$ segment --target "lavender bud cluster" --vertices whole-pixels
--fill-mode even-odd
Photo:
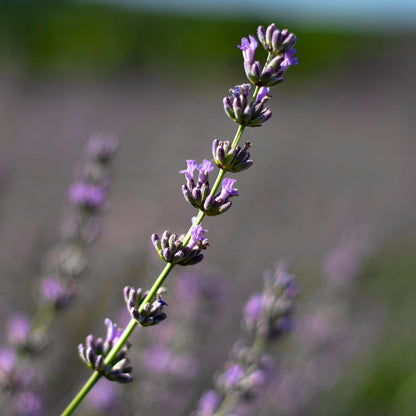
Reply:
[[[185,175],[188,184],[182,186],[182,191],[185,198],[191,205],[200,210],[209,216],[213,216],[221,214],[225,212],[230,208],[232,203],[229,200],[230,197],[238,195],[237,190],[233,189],[234,180],[227,178],[222,181],[222,190],[215,196],[210,195],[210,191],[211,191],[208,179],[208,173],[213,170],[213,165],[209,160],[204,160],[202,164],[198,166],[194,160],[187,160],[187,169],[178,172]],[[195,168],[199,171],[198,179],[195,183],[194,176],[194,172]]]
[[[148,291],[144,292],[141,288],[135,289],[133,287],[127,286],[123,290],[125,300],[130,316],[138,322],[142,326],[152,326],[156,325],[168,317],[163,311],[164,307],[168,304],[161,299],[161,294],[166,292],[164,288],[159,289],[156,296],[152,301],[145,304],[141,313],[138,309],[148,294]]]
[[[229,90],[230,96],[225,97],[223,100],[224,109],[227,115],[235,122],[243,126],[256,127],[260,126],[271,117],[272,113],[270,107],[265,107],[265,103],[272,97],[269,94],[269,88],[261,87],[257,96],[254,101],[249,99],[249,92],[251,88],[250,84],[243,84]]]
[[[212,152],[214,160],[216,164],[220,169],[231,172],[236,173],[244,170],[249,168],[254,162],[250,159],[250,154],[248,150],[251,146],[251,142],[246,142],[244,147],[238,146],[235,148],[232,147],[232,143],[228,140],[224,141],[220,141],[215,139],[212,145]]]
[[[111,364],[105,364],[104,359],[119,339],[123,331],[123,330],[119,328],[108,319],[106,319],[107,331],[106,338],[96,338],[91,334],[87,336],[85,344],[79,344],[78,349],[81,359],[92,369],[97,371],[109,380],[121,383],[130,383],[133,379],[131,375],[132,368],[126,355],[130,345],[126,344],[123,346],[113,359]]]
[[[176,235],[167,230],[164,232],[161,239],[157,234],[153,234],[151,238],[154,246],[159,255],[162,260],[169,263],[178,264],[184,266],[198,264],[204,257],[200,250],[205,250],[208,246],[208,240],[205,236],[206,230],[199,225],[192,225],[191,238],[188,244],[184,245],[183,241],[186,234]]]
[[[268,58],[264,67],[262,67],[259,61],[255,61],[254,56],[258,44],[255,38],[250,35],[249,38],[243,38],[239,47],[243,51],[244,66],[247,77],[253,84],[261,87],[265,86],[269,87],[275,85],[284,81],[283,75],[290,66],[298,64],[297,58],[293,56],[297,51],[292,48],[296,42],[296,36],[285,29],[281,31],[272,24],[265,29],[261,26],[258,28],[257,35],[263,47],[269,54]]]

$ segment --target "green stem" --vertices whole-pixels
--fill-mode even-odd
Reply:
[[[62,413],[61,416],[67,416],[71,415],[100,378],[101,374],[96,371],[94,372],[78,393],[67,407]],[[105,365],[109,365],[133,332],[138,323],[135,319],[131,319],[118,340],[106,357],[104,361]],[[168,263],[162,271],[157,279],[152,286],[148,294],[138,307],[139,313],[143,311],[145,305],[152,300],[175,265],[176,264]],[[214,197],[226,172],[221,168],[215,182],[211,189],[210,195]],[[244,130],[245,126],[240,125],[232,142],[232,148],[236,148]],[[199,210],[197,217],[193,224],[194,225],[200,225],[205,215],[204,211]],[[191,226],[185,236],[183,241],[183,245],[186,246],[191,238],[191,234],[192,226]],[[257,95],[258,87],[257,87],[254,94]]]
[[[89,379],[78,393],[67,407],[62,413],[61,416],[67,416],[72,414],[73,412],[78,406],[84,398],[89,392],[101,376],[101,374],[95,371],[91,376]]]

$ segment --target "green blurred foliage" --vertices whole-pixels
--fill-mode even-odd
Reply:
[[[258,19],[233,19],[222,17],[186,16],[135,11],[103,5],[85,4],[63,1],[3,1],[0,6],[0,58],[14,62],[20,62],[25,69],[36,72],[43,71],[64,73],[92,71],[96,74],[124,70],[150,69],[168,73],[172,71],[194,76],[209,74],[214,65],[216,75],[220,72],[234,72],[241,67],[241,54],[235,50],[242,36],[254,33],[259,23]],[[365,53],[372,44],[380,44],[380,36],[348,32],[337,32],[321,29],[316,30],[306,29],[298,24],[276,16],[275,21],[288,27],[297,34],[299,55],[302,63],[297,72],[297,78],[310,75],[311,71],[321,71],[331,65],[347,61],[352,53]],[[269,21],[259,22],[267,26]]]
[[[319,415],[353,416],[408,416],[416,414],[416,357],[415,353],[416,337],[415,326],[416,306],[414,300],[416,289],[416,281],[414,274],[416,267],[415,245],[408,243],[398,243],[392,242],[369,261],[360,279],[362,297],[376,306],[381,315],[382,327],[373,346],[357,358],[349,367],[333,390],[326,396],[319,399]]]

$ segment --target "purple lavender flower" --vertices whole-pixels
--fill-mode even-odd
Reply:
[[[106,193],[102,187],[84,182],[77,182],[70,187],[69,194],[70,199],[73,204],[80,207],[91,211],[95,211],[101,208],[105,200]]]
[[[28,319],[25,315],[20,313],[16,313],[10,318],[8,328],[8,339],[11,344],[20,347],[25,347],[29,344],[29,340],[31,333],[31,328],[30,323]]]
[[[209,231],[205,229],[203,229],[201,225],[193,225],[191,228],[191,237],[190,241],[187,246],[188,248],[192,249],[197,245],[201,244],[202,242],[207,240],[205,236],[205,234]]]
[[[228,201],[228,198],[232,196],[237,196],[238,194],[237,190],[233,188],[233,186],[236,181],[235,179],[225,178],[222,182],[222,189],[220,194],[215,198],[218,203],[223,204]]]
[[[204,159],[202,163],[198,167],[199,174],[198,179],[201,182],[207,182],[208,174],[208,173],[213,171],[214,168],[212,162],[208,161],[209,160]]]
[[[185,174],[187,184],[182,186],[182,191],[185,199],[193,206],[198,209],[204,210],[203,209],[204,202],[210,192],[209,179],[208,175],[213,169],[213,165],[209,160],[204,159],[202,163],[198,166],[194,160],[187,160],[187,169],[178,172]],[[197,183],[196,184],[193,178],[193,173],[197,166],[199,172],[198,177]]]
[[[284,53],[284,58],[282,62],[281,61],[281,66],[287,68],[292,65],[297,65],[298,63],[298,58],[293,56],[297,51],[294,49],[290,49]]]
[[[241,38],[241,45],[236,46],[243,52],[243,57],[245,61],[252,62],[254,61],[254,57],[255,51],[258,45],[257,41],[256,40],[253,36],[249,35],[249,39],[245,38]]]
[[[179,171],[180,174],[185,174],[186,180],[187,178],[188,183],[193,182],[193,177],[194,171],[197,167],[197,164],[195,160],[191,159],[190,160],[186,160],[187,166],[188,167],[184,170]]]

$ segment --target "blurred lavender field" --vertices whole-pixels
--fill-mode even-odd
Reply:
[[[416,259],[415,133],[416,52],[413,47],[416,34],[358,35],[353,46],[338,33],[321,35],[312,31],[298,36],[299,65],[288,74],[286,82],[272,91],[273,119],[261,128],[248,130],[243,139],[252,141],[253,167],[237,176],[239,195],[228,214],[204,221],[210,242],[204,263],[185,269],[188,274],[217,282],[214,287],[225,285],[205,312],[197,310],[186,319],[209,315],[213,317],[193,345],[200,355],[199,373],[192,381],[179,378],[192,373],[192,363],[186,360],[185,370],[170,381],[180,391],[189,391],[189,402],[175,406],[168,395],[171,414],[189,414],[203,390],[211,387],[214,371],[221,370],[233,343],[240,337],[241,308],[252,293],[261,290],[263,272],[282,258],[292,264],[302,292],[298,300],[299,316],[314,316],[307,311],[328,301],[332,310],[339,300],[331,298],[324,276],[325,256],[356,229],[365,230],[365,248],[347,263],[347,269],[357,260],[354,288],[343,293],[339,304],[350,312],[349,319],[335,320],[334,327],[347,332],[325,346],[332,349],[316,366],[323,369],[334,356],[340,357],[339,371],[310,396],[303,394],[306,404],[296,408],[282,405],[277,413],[273,391],[266,396],[264,414],[313,415],[410,415],[415,413],[416,360],[414,356],[414,302]],[[261,22],[243,22],[246,32],[225,31],[218,62],[211,50],[209,64],[192,67],[193,51],[189,51],[187,64],[170,60],[164,68],[163,45],[159,45],[160,62],[145,56],[134,65],[96,70],[102,63],[74,65],[73,51],[68,51],[70,66],[32,65],[35,59],[11,59],[8,52],[0,73],[0,208],[0,241],[2,334],[6,331],[7,318],[14,310],[32,315],[36,301],[43,255],[58,241],[69,188],[89,135],[96,133],[112,134],[121,141],[113,167],[114,177],[108,210],[103,214],[103,233],[87,253],[89,267],[74,305],[58,318],[51,329],[55,343],[36,364],[41,373],[47,372],[44,396],[49,415],[59,412],[90,373],[78,359],[76,347],[89,332],[104,334],[103,318],[110,317],[119,324],[123,285],[148,287],[162,266],[151,244],[150,234],[168,229],[184,233],[196,211],[185,202],[180,189],[184,178],[176,172],[186,167],[185,159],[209,159],[212,139],[232,139],[236,127],[223,115],[222,100],[230,87],[245,81],[242,65],[221,61],[223,54],[241,56],[235,45]],[[136,406],[153,405],[134,402],[138,387],[151,398],[162,377],[145,386],[138,366],[141,348],[157,340],[157,335],[140,335],[151,329],[141,328],[133,339],[134,382],[123,388]],[[170,334],[186,322],[180,307],[186,310],[192,300],[175,295],[181,270],[175,270],[168,280],[168,320],[154,330],[163,339],[164,324]],[[276,349],[282,369],[296,361],[296,335]],[[321,60],[309,49],[302,56],[302,41],[310,36]],[[185,29],[173,22],[169,37],[182,36]],[[351,342],[350,348],[338,354],[339,339]],[[107,414],[122,413],[110,407]]]

